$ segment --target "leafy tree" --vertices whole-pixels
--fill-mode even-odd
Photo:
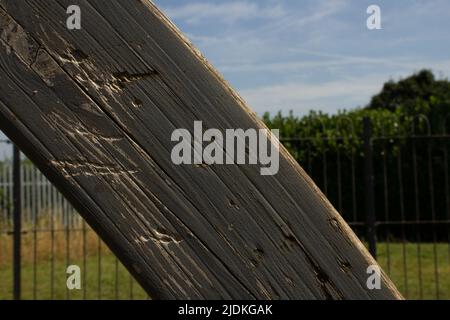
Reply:
[[[404,79],[387,82],[379,94],[375,95],[366,107],[348,110],[343,110],[331,115],[318,111],[311,111],[306,115],[299,117],[290,112],[287,116],[279,112],[274,115],[267,113],[262,117],[270,129],[280,129],[281,140],[291,153],[308,172],[337,208],[348,220],[364,221],[364,195],[363,191],[364,173],[363,118],[370,117],[373,127],[373,136],[379,138],[374,144],[373,158],[375,169],[377,215],[382,218],[385,212],[390,212],[390,219],[400,219],[401,211],[398,207],[398,201],[389,201],[389,207],[384,207],[385,178],[389,179],[389,198],[394,199],[420,197],[419,202],[421,207],[419,211],[426,215],[430,212],[430,196],[429,169],[432,164],[434,181],[435,209],[438,218],[444,218],[446,189],[444,179],[447,165],[443,159],[443,149],[450,147],[442,138],[434,145],[427,139],[409,139],[413,135],[442,134],[443,124],[450,113],[450,82],[445,79],[437,80],[431,71],[423,70]],[[414,219],[415,201],[406,201],[404,205],[405,219]],[[416,195],[414,172],[418,173],[418,182],[421,195]],[[391,228],[389,233],[396,238],[401,235],[400,229]],[[403,186],[400,190],[398,176],[403,176]],[[401,159],[402,172],[398,171],[399,165],[397,159]],[[450,117],[446,128],[450,134]],[[411,232],[405,236],[413,238],[415,234]],[[412,157],[413,148],[416,155]]]
[[[391,81],[387,82],[380,93],[374,96],[369,104],[366,108],[370,110],[388,110],[392,112],[397,112],[403,116],[415,117],[420,114],[427,116],[434,131],[442,130],[443,121],[450,110],[450,82],[446,79],[437,80],[434,75],[430,70],[423,70],[397,82]]]

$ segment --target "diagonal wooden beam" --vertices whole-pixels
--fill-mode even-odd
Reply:
[[[366,285],[368,266],[376,264],[358,239],[316,186],[283,147],[280,151],[280,170],[275,176],[261,176],[259,167],[250,165],[176,166],[171,160],[171,133],[178,128],[192,129],[194,121],[202,121],[205,127],[225,130],[230,128],[261,129],[265,127],[231,88],[154,5],[149,1],[71,0],[0,0],[0,127],[65,195],[154,299],[223,299],[230,298],[253,299],[394,299],[402,298],[389,279],[382,273],[381,290],[369,290]],[[69,30],[66,25],[67,7],[76,4],[82,9],[82,30]]]

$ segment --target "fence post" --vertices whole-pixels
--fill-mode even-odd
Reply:
[[[376,248],[376,221],[375,210],[374,187],[374,179],[373,156],[372,131],[372,125],[371,120],[368,116],[363,119],[364,134],[363,132],[364,140],[364,170],[365,192],[365,200],[366,222],[366,232],[369,249],[370,252],[375,259],[377,255]]]
[[[13,145],[13,296],[15,300],[21,300],[21,227],[21,168],[20,151],[16,145]]]

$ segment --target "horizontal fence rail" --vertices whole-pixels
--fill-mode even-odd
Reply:
[[[383,125],[367,119],[360,123],[355,123],[350,119],[342,122],[342,134],[338,136],[327,136],[324,124],[319,135],[303,137],[284,137],[281,141],[312,178],[374,255],[405,297],[415,299],[450,299],[450,177],[449,158],[450,136],[443,130],[432,132],[427,118],[420,116],[411,122],[411,130],[407,132],[387,132]],[[148,299],[146,295],[125,269],[62,196],[26,158],[20,160],[21,236],[21,299]],[[13,202],[14,177],[12,158],[7,155],[0,160],[0,299],[13,299]],[[66,286],[66,268],[70,265],[80,265],[83,277],[81,290],[68,290]],[[13,149],[8,140],[0,141],[0,147]],[[359,125],[362,130],[354,129]]]

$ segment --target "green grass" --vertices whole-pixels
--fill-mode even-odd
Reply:
[[[101,270],[101,292],[99,292],[98,276],[99,263],[98,256],[94,250],[89,251],[86,261],[86,284],[80,291],[74,290],[69,292],[66,288],[66,277],[65,270],[67,265],[66,258],[60,257],[55,260],[54,295],[51,295],[51,268],[50,259],[40,259],[35,270],[31,259],[25,259],[22,268],[22,290],[24,299],[68,299],[83,299],[85,293],[87,299],[147,299],[147,295],[131,277],[125,269],[105,247],[102,251]],[[439,299],[450,299],[450,272],[449,249],[448,244],[439,244],[435,247],[431,244],[421,244],[420,248],[421,252],[420,257],[422,280],[422,293],[420,289],[419,272],[419,262],[417,254],[417,245],[412,243],[403,245],[399,243],[390,243],[388,248],[388,243],[379,243],[378,248],[378,260],[383,268],[390,276],[401,292],[409,299],[437,299],[434,254],[436,248],[437,260],[437,267],[439,282]],[[12,298],[12,275],[11,264],[4,264],[0,263],[0,300]],[[79,265],[83,269],[83,260],[71,258],[70,263]],[[34,275],[36,275],[36,282],[34,282]],[[403,265],[406,261],[406,269]],[[388,259],[388,249],[390,258]]]
[[[436,299],[450,299],[450,249],[449,244],[420,244],[420,255],[418,255],[418,245],[414,243],[405,243],[405,245],[398,243],[381,243],[377,245],[378,253],[378,261],[382,267],[405,297],[409,299],[423,299],[427,300]]]
[[[22,298],[27,299],[148,299],[144,291],[106,246],[91,229],[87,228],[85,234],[80,230],[67,232],[67,230],[56,224],[54,236],[48,232],[41,231],[34,233],[32,227],[22,234],[21,254]],[[2,233],[0,237],[0,300],[12,299],[12,238],[10,234]],[[68,265],[79,265],[81,272],[82,286],[81,290],[67,290],[66,285],[67,276],[66,271]]]
[[[112,254],[108,253],[102,256],[100,264],[101,268],[101,273],[99,279],[99,261],[98,256],[87,256],[86,263],[85,275],[83,275],[83,259],[71,259],[70,264],[74,264],[80,266],[82,273],[82,278],[86,276],[86,283],[82,285],[81,290],[66,290],[66,284],[67,274],[65,273],[67,264],[66,261],[55,261],[54,267],[53,296],[52,295],[52,283],[51,279],[52,269],[50,261],[39,261],[35,269],[31,263],[24,263],[22,266],[22,299],[55,299],[59,300],[72,299],[105,299],[109,300],[114,299],[148,299],[147,295],[127,271],[116,259]],[[2,266],[0,269],[0,300],[11,299],[12,295],[12,271],[10,266]]]

